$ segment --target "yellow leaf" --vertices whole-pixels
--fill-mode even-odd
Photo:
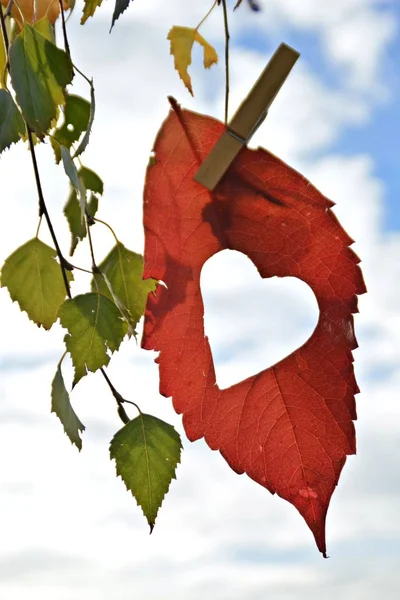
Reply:
[[[218,56],[215,49],[200,35],[197,29],[177,26],[173,26],[169,32],[167,39],[170,40],[171,46],[170,52],[174,57],[174,66],[187,89],[193,95],[191,79],[188,73],[188,67],[190,66],[192,59],[191,55],[194,42],[198,42],[204,49],[204,67],[209,68],[218,62]]]
[[[54,24],[59,15],[60,11],[59,0],[17,0],[19,1],[14,3],[11,14],[21,28],[24,22],[31,24],[33,24],[46,16],[49,21]],[[67,10],[71,4],[70,0],[63,0],[63,4],[64,10]],[[8,4],[8,0],[0,0],[5,8]]]
[[[4,43],[2,34],[0,32],[0,88],[6,88],[6,83],[7,73],[6,64],[7,62],[5,45]]]

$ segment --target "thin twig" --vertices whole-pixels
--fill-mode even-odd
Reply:
[[[86,228],[89,242],[91,258],[92,258],[92,270],[93,274],[100,274],[101,272],[96,263],[94,254],[94,250],[91,233],[90,229],[89,222],[87,215],[85,215],[86,224]]]
[[[72,270],[72,265],[63,257],[47,208],[44,198],[41,183],[38,167],[32,133],[32,132],[28,124],[26,124],[28,134],[29,146],[35,177],[36,184],[39,200],[39,217],[44,215],[59,259],[64,283],[67,295],[70,299],[72,298],[66,270]]]
[[[64,42],[65,51],[71,59],[71,56],[69,44],[67,34],[65,18],[63,2],[63,0],[59,0],[60,11],[61,13],[62,27]]]
[[[74,269],[87,273],[91,275],[93,274],[92,270],[89,270],[75,265],[71,265]]]
[[[125,400],[122,396],[116,389],[111,382],[104,368],[99,368],[110,389],[118,405],[118,414],[122,421],[126,424],[130,421],[130,419],[125,410],[122,403],[130,403],[136,407],[140,414],[142,414],[140,409],[138,405],[131,401]],[[93,275],[98,274],[102,274],[96,263],[91,233],[87,216],[86,217],[86,226],[88,237],[92,262],[92,269]],[[94,280],[97,286],[96,278]]]
[[[3,7],[0,1],[0,14],[1,28],[5,47],[7,56],[7,68],[9,68],[8,63],[8,59],[9,43],[7,31],[5,21],[5,17],[3,11]]]
[[[228,23],[228,16],[227,11],[226,0],[222,0],[222,4],[224,17],[225,41],[225,119],[225,125],[229,124],[228,123],[229,95],[230,80],[229,73],[229,41],[230,37]]]
[[[88,82],[91,87],[93,86],[93,82],[74,64],[73,63],[73,68]]]

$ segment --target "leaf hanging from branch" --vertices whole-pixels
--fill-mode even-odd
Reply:
[[[10,93],[6,90],[0,89],[0,153],[11,146],[14,143],[18,142],[22,136],[26,134],[26,128],[23,118],[14,101]]]
[[[332,204],[303,177],[268,151],[243,149],[212,194],[192,178],[224,129],[223,124],[211,118],[174,108],[159,132],[155,145],[155,162],[148,167],[144,197],[145,259],[144,278],[152,277],[165,282],[147,300],[142,348],[159,351],[160,393],[172,397],[175,410],[183,415],[183,425],[190,441],[203,437],[212,449],[219,450],[235,472],[247,474],[258,483],[292,503],[303,516],[313,533],[319,550],[326,556],[325,521],[330,499],[348,455],[356,453],[353,421],[356,417],[354,395],[359,391],[354,376],[351,351],[356,347],[352,313],[357,311],[357,295],[366,292],[357,257],[349,247],[353,242],[341,227],[331,210]],[[203,304],[200,287],[200,272],[207,259],[223,249],[233,249],[243,252],[252,260],[262,277],[298,277],[309,285],[316,295],[320,312],[318,324],[311,338],[293,353],[272,367],[225,390],[218,389],[209,341],[204,334]]]
[[[87,293],[65,301],[60,308],[59,313],[60,324],[70,332],[65,337],[66,348],[70,353],[75,369],[74,386],[90,371],[94,372],[109,363],[110,359],[109,352],[115,352],[119,347],[127,331],[127,325],[121,318],[119,313],[113,302],[101,294],[97,293]]]
[[[200,34],[197,29],[177,26],[173,26],[169,32],[167,39],[170,40],[170,52],[174,57],[174,62],[175,68],[178,72],[181,79],[192,96],[193,94],[191,79],[188,73],[188,68],[192,61],[192,48],[195,41],[199,43],[203,48],[204,52],[204,67],[209,68],[218,62],[218,56],[215,50]]]
[[[56,414],[63,426],[65,433],[68,437],[71,443],[75,445],[79,451],[82,449],[82,440],[79,434],[84,431],[85,427],[81,422],[72,407],[69,396],[65,386],[60,364],[59,364],[54,378],[52,383],[51,394],[51,411]]]
[[[115,435],[110,445],[110,457],[115,460],[117,475],[121,476],[127,488],[132,494],[141,508],[149,524],[151,533],[154,527],[158,511],[169,488],[171,480],[175,478],[176,468],[180,461],[182,444],[179,435],[172,426],[157,418],[141,412],[138,417],[128,423],[119,431]]]
[[[138,322],[143,315],[148,294],[156,289],[156,283],[153,279],[143,280],[143,257],[139,254],[127,249],[122,243],[118,242],[104,260],[99,266],[99,270],[106,275],[114,293],[118,298],[125,310],[127,320],[134,333]],[[96,282],[92,281],[92,290],[98,289],[104,295],[115,301],[115,299],[101,276],[96,276]]]
[[[25,24],[21,32],[10,47],[10,70],[13,87],[16,93],[17,101],[30,128],[39,136],[47,133],[51,126],[52,122],[57,116],[58,106],[65,104],[65,87],[72,82],[73,74],[72,64],[69,56],[29,25]]]
[[[57,318],[59,308],[66,296],[66,291],[60,265],[56,259],[57,254],[55,250],[35,237],[17,249],[6,259],[1,272],[1,288],[6,286],[13,301],[17,301],[22,311],[26,311],[29,318],[39,326],[49,330]],[[68,281],[72,281],[73,277],[72,272],[66,271]]]

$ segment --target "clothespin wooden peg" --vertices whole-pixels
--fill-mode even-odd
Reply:
[[[195,174],[194,179],[212,191],[224,175],[242,147],[246,145],[266,116],[270,106],[300,55],[297,51],[283,43],[278,48],[248,95],[241,105],[228,125],[226,130],[220,137]]]

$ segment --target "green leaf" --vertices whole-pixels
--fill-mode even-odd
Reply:
[[[103,0],[84,0],[84,5],[83,14],[81,19],[81,23],[82,25],[86,22],[89,17],[93,16],[97,8],[101,6]]]
[[[117,475],[121,476],[127,488],[132,494],[141,508],[150,526],[150,533],[153,529],[158,511],[169,488],[171,480],[175,478],[176,467],[180,461],[182,446],[180,436],[172,426],[153,416],[141,413],[138,417],[132,420],[116,433],[110,444],[110,457],[115,460]]]
[[[66,291],[60,265],[56,259],[56,251],[35,237],[19,248],[7,258],[3,266],[1,276],[1,288],[6,286],[13,301],[17,301],[22,311],[26,311],[29,318],[39,326],[49,330],[57,318],[59,308],[66,296]],[[68,282],[73,279],[72,273],[67,271]]]
[[[115,23],[115,22],[123,12],[127,9],[129,5],[131,0],[116,0],[115,6],[112,18],[112,22],[110,30],[112,29]]]
[[[52,25],[49,20],[45,17],[44,17],[37,21],[33,24],[33,28],[42,35],[48,40],[54,44],[55,44],[55,34],[54,29]]]
[[[86,207],[86,189],[82,180],[79,176],[77,169],[74,163],[70,153],[68,149],[63,146],[60,146],[61,155],[65,172],[69,178],[72,185],[75,189],[79,203],[80,209],[80,219],[82,224],[84,224],[84,220]]]
[[[71,240],[70,255],[72,256],[77,246],[78,242],[86,237],[86,226],[81,220],[81,212],[75,188],[71,188],[70,195],[64,209],[64,213],[67,219],[71,233]],[[86,189],[96,193],[91,194],[89,202],[87,204],[87,211],[92,217],[96,214],[98,207],[98,198],[95,194],[103,194],[103,183],[99,176],[92,170],[82,167],[77,174],[82,181]]]
[[[73,79],[73,70],[71,60],[65,52],[57,47],[26,22],[24,27],[13,43],[10,50],[10,68],[13,87],[16,93],[17,101],[28,124],[34,132],[40,136],[46,133],[50,129],[52,121],[56,118],[59,105],[63,105],[65,101],[65,88]]]
[[[60,324],[69,331],[64,340],[68,351],[70,352],[75,369],[74,386],[90,371],[94,372],[109,363],[110,359],[108,351],[114,352],[118,349],[127,331],[127,325],[121,318],[116,306],[106,297],[97,293],[90,293],[77,296],[71,300],[66,300],[59,309]]]
[[[74,159],[75,158],[82,154],[85,150],[88,144],[94,120],[95,114],[95,92],[93,84],[93,81],[91,81],[91,94],[90,113],[87,127],[84,135],[74,155]]]
[[[92,170],[86,167],[82,167],[79,171],[79,176],[82,180],[87,190],[90,190],[97,194],[103,195],[104,190],[104,186],[103,182],[97,173]]]
[[[12,143],[18,142],[21,137],[25,132],[25,126],[24,121],[10,93],[6,90],[0,89],[0,153],[11,146]]]
[[[156,289],[157,283],[154,279],[142,280],[143,268],[143,257],[139,254],[127,249],[122,243],[118,242],[104,260],[99,266],[100,271],[106,275],[114,293],[125,308],[127,312],[127,319],[129,324],[134,331],[137,324],[144,312],[148,294]],[[97,276],[96,281],[100,292],[112,300],[115,300],[106,282],[101,277]],[[92,290],[97,289],[95,281],[92,280]]]
[[[90,116],[90,103],[85,99],[79,96],[73,95],[67,95],[64,113],[64,121],[60,127],[55,130],[50,139],[55,155],[57,164],[61,159],[61,154],[60,145],[70,149],[72,144],[80,138],[83,132],[87,130]]]
[[[82,447],[82,440],[79,434],[85,430],[85,426],[81,422],[71,406],[69,395],[66,389],[63,378],[60,364],[59,364],[54,378],[52,383],[51,398],[51,412],[54,412],[62,423],[65,432],[72,444],[75,444],[80,451]]]

